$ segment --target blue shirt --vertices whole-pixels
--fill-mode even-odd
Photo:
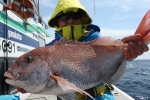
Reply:
[[[79,41],[82,42],[82,41],[87,42],[92,40],[97,39],[101,37],[100,32],[100,28],[97,26],[92,24],[88,26],[85,28],[90,29],[90,33],[89,33],[80,39]],[[47,46],[51,45],[62,38],[62,37],[56,30],[55,33],[55,38],[56,39],[52,40],[53,41],[45,45]]]

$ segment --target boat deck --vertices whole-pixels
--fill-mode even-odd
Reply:
[[[56,95],[47,95],[33,94],[28,93],[24,94],[18,93],[19,96],[20,94],[21,100],[57,100],[56,97]],[[112,93],[114,94],[115,100],[136,100],[134,99],[130,96],[115,86],[112,87],[114,87],[114,91]]]

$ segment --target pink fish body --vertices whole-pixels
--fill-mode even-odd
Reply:
[[[50,46],[38,48],[27,53],[18,58],[13,65],[9,68],[7,72],[5,72],[5,76],[9,78],[5,80],[7,83],[17,87],[23,88],[26,91],[31,93],[52,94],[56,95],[70,93],[75,91],[73,90],[86,94],[86,92],[82,90],[88,89],[97,85],[101,82],[106,81],[114,74],[121,64],[126,62],[126,60],[123,54],[123,49],[126,45],[121,42],[120,40],[116,40],[111,37],[103,37],[103,38],[84,43],[85,42],[77,42],[63,38],[52,46]],[[150,43],[150,28],[148,28],[147,29],[149,30],[143,37],[143,41],[147,40],[146,41],[145,43],[149,44]],[[150,23],[150,21],[148,18],[148,22],[145,23],[149,23],[148,26],[149,27]],[[149,16],[150,11],[149,10],[147,16]]]
[[[64,38],[54,45],[45,47],[38,48],[27,53],[23,55],[8,69],[8,73],[12,73],[12,77],[14,77],[10,79],[14,79],[19,82],[11,85],[16,85],[20,84],[19,87],[24,88],[24,84],[25,84],[29,87],[25,87],[25,90],[32,93],[37,92],[39,92],[45,88],[45,87],[48,88],[47,84],[51,84],[51,80],[53,81],[55,80],[51,79],[51,75],[56,73],[59,72],[59,77],[66,79],[71,83],[75,84],[78,87],[82,89],[87,89],[99,84],[100,82],[105,81],[113,75],[120,65],[124,61],[124,57],[122,51],[122,46],[124,46],[121,42],[110,37],[106,37],[87,43],[77,43],[73,41],[64,39]],[[107,40],[107,44],[105,41],[105,44],[101,42],[103,44],[96,44],[99,43],[98,41],[103,41]],[[68,42],[72,42],[74,43],[65,44]],[[55,81],[52,85],[56,84]],[[45,85],[42,87],[39,86]],[[64,42],[62,45],[62,41]],[[36,88],[40,87],[40,89]],[[26,88],[31,87],[28,89]],[[6,73],[5,76],[7,76]],[[113,61],[112,59],[113,56]],[[35,83],[35,88],[34,86]],[[33,87],[34,89],[31,88]]]

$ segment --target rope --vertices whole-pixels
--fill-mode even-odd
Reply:
[[[94,6],[94,14],[96,14],[95,9],[95,0],[93,0]]]
[[[23,12],[26,20],[25,8],[23,5]],[[24,6],[25,5],[24,2],[24,0],[23,1]]]

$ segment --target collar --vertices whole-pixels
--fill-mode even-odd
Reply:
[[[78,41],[83,41],[88,38],[91,37],[92,34],[95,34],[94,30],[92,29],[89,31],[85,31],[85,32],[84,36]],[[56,40],[60,40],[63,36],[57,31],[55,29],[55,38]]]

